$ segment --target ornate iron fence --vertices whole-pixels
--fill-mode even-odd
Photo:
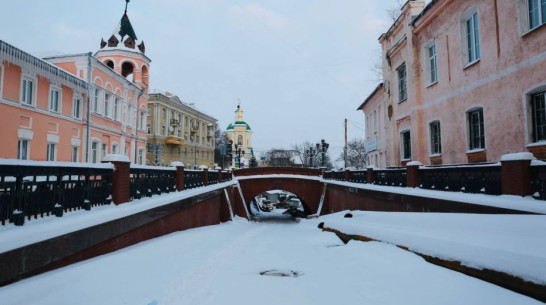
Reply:
[[[531,185],[533,197],[540,200],[546,200],[546,165],[532,165],[531,168]]]
[[[358,183],[367,183],[367,171],[363,170],[365,171],[351,171],[350,173],[350,177],[349,181],[351,182]]]
[[[131,168],[130,173],[130,199],[132,200],[144,197],[150,197],[154,194],[168,193],[176,190],[176,168],[168,169],[158,169],[138,167],[136,168]]]
[[[59,216],[65,211],[84,209],[89,210],[92,206],[111,204],[111,184],[112,168],[100,168],[18,165],[0,165],[0,221],[3,225],[7,222],[13,222],[17,224],[22,224],[25,218],[30,219],[55,214]]]
[[[184,189],[190,189],[202,186],[204,186],[204,181],[203,176],[204,178],[204,173],[203,171],[191,170],[185,170],[184,173],[185,174],[184,179]]]
[[[397,169],[393,169],[373,170],[373,183],[379,185],[393,186],[406,187],[407,185],[407,176],[405,168],[401,168]]]
[[[222,182],[225,182],[230,180],[230,177],[229,172],[225,171],[222,171]]]
[[[487,165],[482,164],[478,165],[470,165],[450,167],[422,167],[419,172],[420,188],[447,191],[471,193],[481,193],[493,195],[498,195],[502,194],[501,172],[501,166],[491,164]]]

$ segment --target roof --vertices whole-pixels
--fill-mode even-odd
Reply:
[[[251,127],[246,122],[242,121],[237,121],[232,124],[229,124],[228,128],[227,126],[227,130],[232,130],[237,126],[246,126],[246,130],[249,131],[251,130]]]
[[[383,87],[383,82],[381,82],[374,90],[363,102],[360,106],[356,109],[357,111],[362,109],[367,102]]]
[[[121,19],[120,24],[119,31],[118,33],[122,39],[126,35],[132,38],[136,41],[138,40],[135,32],[128,17],[126,13],[125,12]]]
[[[418,15],[411,21],[410,25],[413,26],[414,26],[416,22],[430,10],[432,6],[433,6],[438,2],[441,0],[431,0],[428,4],[419,15]]]

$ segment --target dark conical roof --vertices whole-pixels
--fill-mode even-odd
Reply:
[[[126,35],[134,39],[135,41],[138,40],[135,32],[128,17],[126,13],[125,12],[121,19],[120,24],[119,33],[117,33],[121,36],[122,40]]]

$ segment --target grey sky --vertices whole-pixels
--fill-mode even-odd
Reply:
[[[258,156],[271,148],[289,148],[294,144],[306,141],[316,142],[323,138],[331,144],[330,154],[335,160],[342,150],[344,137],[343,119],[349,119],[349,138],[364,138],[363,114],[355,110],[378,83],[378,76],[370,70],[374,63],[379,60],[379,44],[377,39],[390,25],[386,10],[396,4],[397,0],[254,0],[131,0],[128,13],[138,38],[145,41],[147,54],[152,60],[150,72],[150,88],[173,92],[186,102],[194,102],[199,109],[217,118],[223,131],[234,118],[234,113],[239,98],[243,107],[245,120],[253,129],[254,149]],[[0,38],[30,53],[36,54],[96,52],[101,39],[111,34],[123,14],[125,0],[78,1],[74,0],[24,1],[0,0],[3,15],[0,19]]]

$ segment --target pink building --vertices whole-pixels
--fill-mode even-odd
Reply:
[[[486,162],[497,162],[503,154],[516,152],[529,151],[539,158],[546,158],[546,25],[546,2],[537,0],[492,1],[460,0],[433,0],[426,7],[423,1],[408,1],[402,9],[402,14],[386,33],[379,38],[382,47],[384,88],[383,95],[382,110],[386,118],[386,166],[404,165],[408,160],[416,160],[426,164],[440,164]],[[362,108],[367,118],[375,109],[364,104]]]
[[[5,42],[0,41],[0,122],[3,138],[3,144],[0,148],[0,158],[49,161],[100,162],[103,156],[110,153],[125,154],[135,163],[145,164],[148,75],[150,60],[145,54],[144,42],[139,42],[125,11],[116,32],[101,42],[101,49],[93,55],[89,53],[39,59]]]

